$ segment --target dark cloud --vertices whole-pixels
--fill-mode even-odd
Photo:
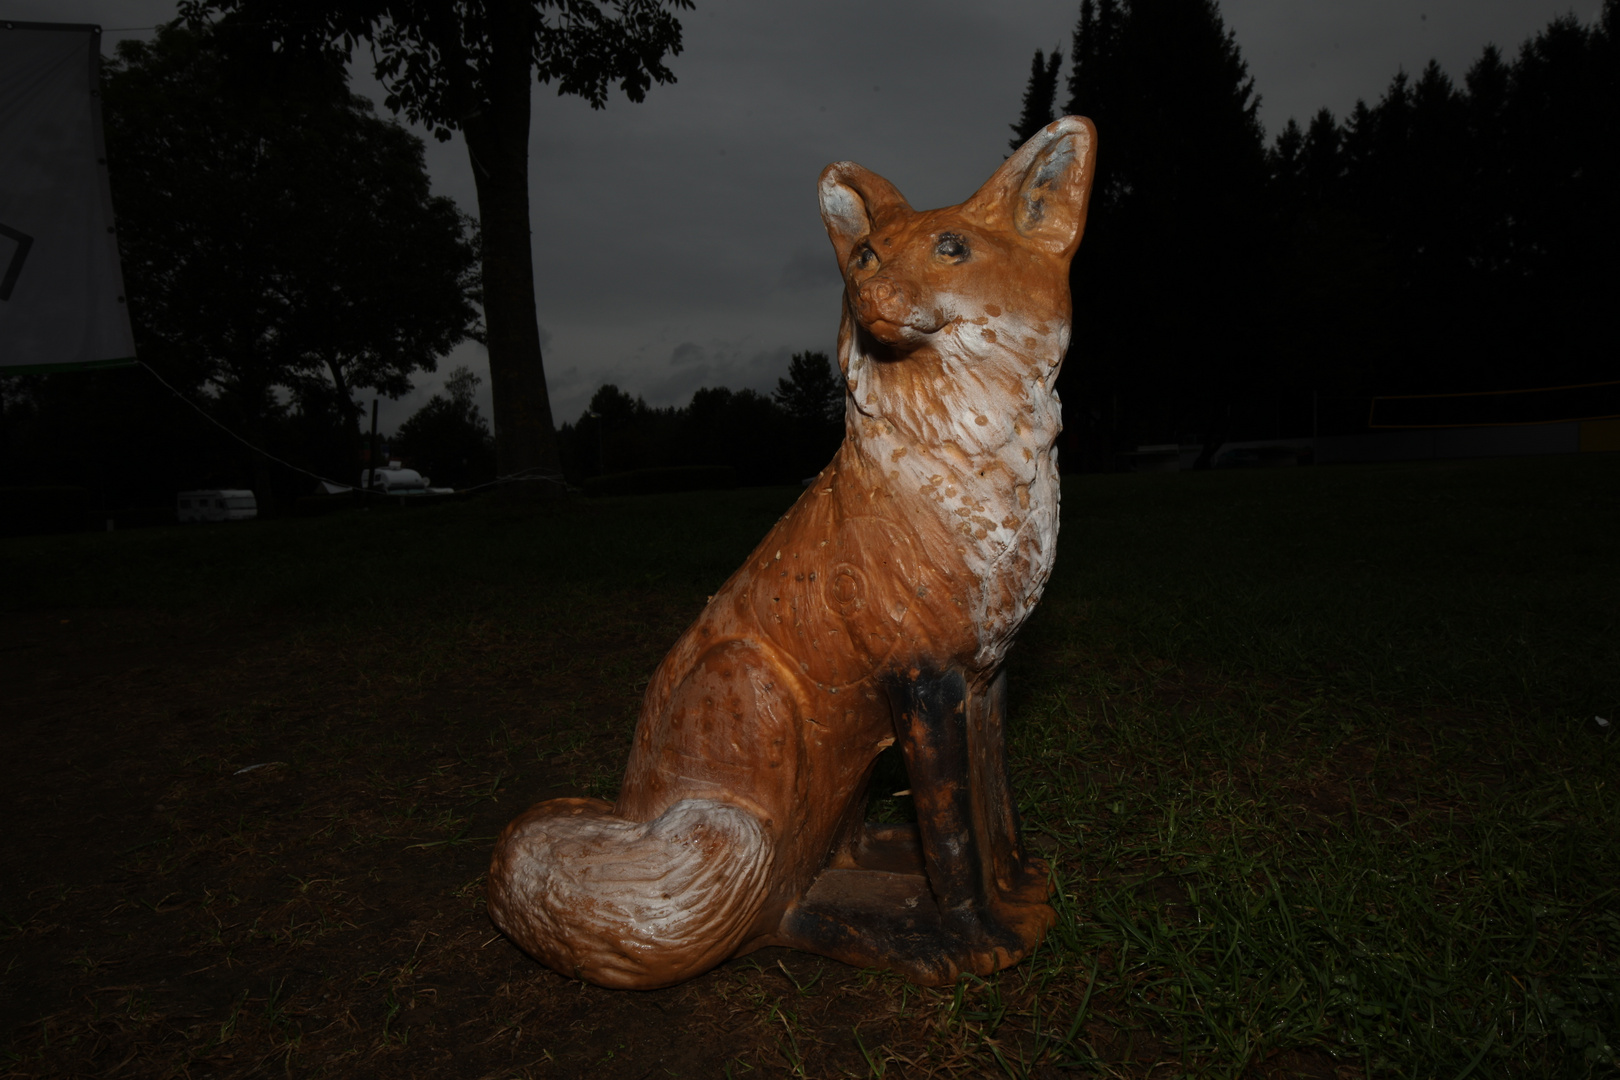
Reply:
[[[653,405],[684,403],[695,390],[705,386],[722,385],[724,380],[712,378],[710,364],[699,364],[646,384],[644,396]]]
[[[803,248],[794,252],[783,266],[778,281],[779,287],[788,290],[810,289],[829,285],[836,286],[841,285],[842,280],[836,261],[831,252],[829,245],[824,244],[813,249]]]
[[[548,372],[548,391],[555,394],[577,388],[584,385],[585,378],[578,365],[570,365],[559,372],[557,368],[561,365],[552,365]]]

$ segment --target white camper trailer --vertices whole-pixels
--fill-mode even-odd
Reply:
[[[180,523],[236,521],[254,519],[257,514],[256,498],[252,490],[228,489],[181,491],[177,497],[177,516]]]

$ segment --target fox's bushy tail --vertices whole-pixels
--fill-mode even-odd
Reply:
[[[509,824],[498,840],[490,871],[488,905],[494,923],[527,952],[562,973],[610,987],[647,989],[670,985],[707,970],[734,952],[757,916],[764,899],[775,844],[753,814],[731,803],[701,799],[677,801],[654,820],[639,824],[614,816],[610,804],[594,799],[557,799],[538,804]]]

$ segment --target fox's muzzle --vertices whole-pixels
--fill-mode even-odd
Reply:
[[[939,330],[946,321],[941,310],[924,311],[903,285],[884,275],[879,275],[864,282],[856,289],[854,299],[854,314],[861,326],[886,345],[916,344],[925,336]]]

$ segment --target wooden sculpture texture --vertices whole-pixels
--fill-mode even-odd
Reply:
[[[1004,760],[1004,652],[1040,597],[1054,560],[1060,501],[1054,446],[1061,419],[1054,384],[1070,338],[1069,264],[1082,234],[1096,150],[1091,122],[1066,116],[1030,139],[963,205],[915,212],[891,183],[849,161],[829,165],[819,180],[821,211],[846,282],[838,351],[847,386],[845,441],[832,461],[677,642],[650,680],[617,804],[579,797],[541,802],[511,823],[500,837],[489,876],[489,909],[496,924],[523,949],[560,972],[610,987],[651,988],[672,984],[761,945],[785,945],[938,985],[969,971],[985,976],[1026,956],[1054,921],[1045,867],[1023,851]],[[916,826],[866,825],[867,788],[878,753],[898,743],[918,810]]]

